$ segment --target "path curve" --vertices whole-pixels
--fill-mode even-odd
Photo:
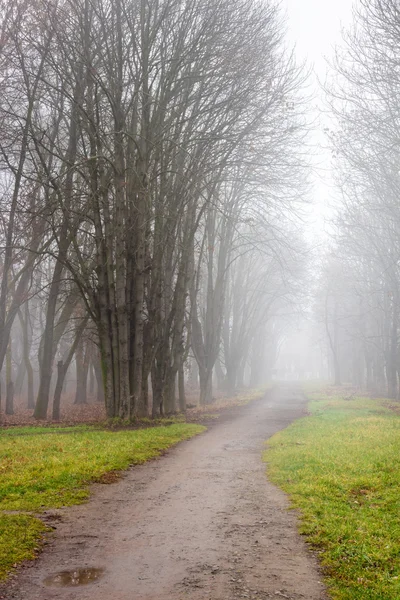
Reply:
[[[273,390],[264,400],[253,403],[198,437],[181,444],[159,459],[129,470],[124,478],[116,484],[94,486],[90,503],[53,512],[55,520],[61,515],[54,538],[33,566],[23,571],[8,590],[6,597],[21,600],[181,600],[265,600],[269,599],[322,600],[327,598],[316,561],[297,532],[296,514],[288,510],[287,497],[267,480],[261,457],[265,440],[305,413],[305,398],[294,387],[286,386]],[[105,568],[104,576],[94,583],[78,587],[54,588],[43,585],[43,580],[54,572],[81,567]]]

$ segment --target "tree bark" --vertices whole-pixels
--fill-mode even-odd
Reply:
[[[14,383],[12,379],[12,352],[11,339],[10,339],[7,352],[6,359],[6,404],[5,411],[6,415],[14,415]]]
[[[185,413],[186,413],[186,406],[185,383],[184,368],[183,364],[181,364],[178,373],[178,378],[179,400],[179,411]]]
[[[76,372],[76,391],[74,403],[76,405],[80,405],[87,404],[87,385],[89,361],[87,344],[85,348],[81,337],[75,352]]]

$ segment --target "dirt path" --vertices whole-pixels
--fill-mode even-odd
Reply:
[[[265,599],[274,598],[321,600],[326,598],[315,558],[308,552],[304,542],[297,533],[295,514],[286,511],[288,505],[285,495],[268,482],[261,456],[264,441],[304,413],[305,400],[294,388],[286,387],[272,392],[265,400],[256,402],[204,434],[180,445],[159,460],[131,469],[121,482],[110,485],[95,485],[92,499],[88,504],[58,511],[63,517],[57,525],[55,537],[35,565],[25,570],[8,591],[6,597],[21,600],[180,600]],[[58,571],[79,567],[97,567],[105,569],[103,576],[96,582],[80,587],[45,587],[43,580]]]

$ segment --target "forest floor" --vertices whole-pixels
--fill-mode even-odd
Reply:
[[[288,511],[288,497],[268,481],[261,457],[267,439],[306,412],[306,398],[297,390],[288,386],[275,389],[264,398],[226,412],[207,432],[178,446],[159,459],[130,469],[121,480],[109,485],[93,484],[91,499],[87,504],[54,510],[48,515],[55,527],[39,559],[23,568],[0,593],[7,599],[54,600],[136,600],[187,599],[195,600],[258,599],[322,600],[326,598],[317,561],[297,531],[297,514]],[[90,580],[92,584],[62,586],[63,582],[76,584]]]
[[[89,395],[86,403],[80,405],[74,404],[73,394],[65,394],[62,398],[60,420],[54,422],[51,418],[52,406],[49,407],[47,420],[36,420],[33,416],[33,409],[26,408],[26,398],[17,396],[14,400],[14,414],[8,415],[4,413],[4,406],[0,406],[0,427],[4,428],[25,427],[50,427],[54,426],[67,427],[83,424],[114,428],[127,426],[127,423],[122,422],[117,419],[113,421],[107,420],[104,402],[100,403],[96,401],[94,397]],[[173,422],[208,422],[220,416],[220,414],[236,406],[243,406],[254,400],[264,396],[268,386],[260,389],[247,389],[239,391],[233,396],[228,396],[222,392],[216,392],[212,404],[202,407],[198,406],[200,392],[188,390],[186,394],[187,406],[186,415],[176,415],[171,418],[155,420],[146,419],[138,420],[135,424],[129,423],[130,427],[136,426],[141,427],[151,426]]]

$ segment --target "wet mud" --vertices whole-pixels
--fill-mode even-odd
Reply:
[[[85,585],[96,582],[104,574],[104,569],[100,568],[79,568],[67,571],[62,571],[52,575],[50,575],[44,579],[44,585],[50,587],[69,587]]]

